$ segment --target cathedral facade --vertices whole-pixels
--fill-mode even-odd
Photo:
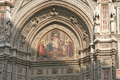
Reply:
[[[120,80],[120,0],[0,0],[0,58],[0,80]]]

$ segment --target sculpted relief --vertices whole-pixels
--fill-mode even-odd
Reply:
[[[53,30],[48,33],[44,36],[43,37],[40,41],[38,46],[37,53],[37,60],[57,60],[55,59],[60,60],[65,59],[69,59],[73,58],[74,54],[74,46],[72,41],[70,37],[65,33],[57,29],[56,29],[54,30]]]

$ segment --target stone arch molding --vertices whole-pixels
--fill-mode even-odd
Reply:
[[[14,31],[15,31],[13,35],[15,36],[13,36],[15,47],[19,48],[18,42],[20,45],[22,43],[19,43],[19,41],[23,41],[21,42],[24,43],[26,42],[26,44],[23,48],[25,47],[28,52],[32,54],[34,61],[36,56],[35,57],[37,46],[39,41],[42,37],[44,35],[51,30],[55,29],[56,28],[65,32],[67,32],[67,34],[71,37],[73,42],[74,42],[75,52],[74,51],[75,55],[75,58],[78,59],[77,57],[79,57],[79,50],[83,50],[83,46],[84,42],[86,39],[84,41],[83,38],[87,37],[87,39],[88,39],[89,36],[89,41],[87,40],[85,43],[87,42],[91,43],[89,42],[92,41],[92,31],[91,27],[92,24],[89,18],[86,16],[85,15],[82,11],[78,11],[82,13],[81,14],[77,14],[78,12],[72,8],[66,7],[68,6],[64,4],[64,6],[59,4],[55,4],[51,3],[50,5],[46,7],[47,6],[39,7],[41,6],[37,6],[37,8],[32,10],[27,13],[26,14],[17,24]],[[44,27],[49,24],[54,23],[54,22],[58,22],[67,26],[66,28],[65,26],[60,28],[61,27],[48,27],[50,28]],[[34,18],[39,18],[39,24],[35,27],[34,25],[34,27],[30,25],[32,20],[34,20]],[[51,8],[52,10],[54,6],[57,10],[55,11],[58,11],[59,15],[54,16],[53,14],[52,16],[48,13],[51,12]],[[24,33],[24,31],[26,27],[30,28],[31,30],[30,29],[30,34],[29,34],[25,36],[23,35]],[[48,18],[42,19],[41,18],[42,15],[43,17],[44,13],[44,12],[45,12],[45,16],[46,14],[47,13],[47,15],[50,15],[46,17]],[[67,11],[62,14],[61,15],[60,10],[62,10],[65,9],[64,11]],[[68,15],[64,16],[62,15],[66,13]],[[86,34],[84,34],[84,31],[86,31]],[[36,10],[35,13],[33,10]],[[23,40],[21,39],[19,38],[23,38]],[[87,49],[90,47],[86,47]],[[45,11],[42,10],[47,10]],[[46,11],[48,11],[50,12],[48,12]],[[69,12],[69,16],[68,14]],[[77,19],[77,23],[76,21]],[[16,45],[17,43],[17,47]],[[44,33],[41,33],[42,32]],[[40,35],[41,34],[43,35]],[[87,33],[87,36],[86,35]],[[21,36],[22,35],[24,36]],[[13,46],[14,48],[14,45]]]
[[[30,46],[28,43],[29,49],[30,52],[31,48],[35,50],[36,48],[35,47],[33,48],[31,44],[33,44],[34,40],[33,42],[34,38],[37,38],[35,37],[39,34],[40,36],[39,32],[43,31],[43,33],[41,33],[41,36],[43,36],[43,35],[51,30],[56,29],[54,28],[61,30],[70,36],[72,39],[76,44],[78,48],[78,50],[82,50],[83,46],[81,45],[83,45],[82,40],[82,33],[79,33],[76,29],[75,27],[74,29],[75,26],[71,24],[70,23],[65,21],[64,19],[59,19],[53,18],[47,21],[43,22],[43,24],[39,24],[35,29],[31,30],[33,32],[26,37],[27,38],[27,42],[31,43],[30,44]],[[56,24],[57,25],[58,24],[62,26],[53,26],[49,27],[51,26],[47,27],[47,25],[53,25],[51,24]],[[76,33],[71,32],[73,31]],[[73,40],[74,39],[76,40]]]
[[[30,17],[41,9],[52,5],[58,5],[63,7],[67,7],[66,8],[71,10],[80,16],[84,21],[87,25],[88,27],[88,29],[90,33],[89,33],[91,38],[91,42],[93,42],[92,27],[93,27],[92,24],[93,20],[92,22],[93,18],[92,20],[93,13],[90,8],[85,5],[85,4],[80,1],[75,0],[77,1],[68,0],[56,1],[52,0],[54,1],[42,0],[34,0],[32,1],[28,4],[21,8],[17,14],[15,15],[13,20],[14,22],[14,26],[16,26],[13,30],[15,31],[13,35],[13,37],[15,37],[13,41],[17,40],[16,39],[16,36],[18,35],[16,35],[19,30],[20,29],[21,29],[24,24]],[[15,18],[16,17],[18,18]]]
[[[32,58],[31,58],[34,62],[36,55],[35,56],[37,48],[38,47],[38,43],[42,37],[50,31],[56,29],[58,29],[64,32],[69,36],[70,36],[74,44],[74,49],[75,47],[74,51],[75,55],[74,56],[75,59],[78,59],[79,57],[79,50],[82,50],[83,49],[83,45],[82,41],[83,43],[82,38],[83,40],[82,35],[82,33],[81,34],[76,30],[74,25],[73,25],[68,22],[67,22],[63,19],[59,19],[57,18],[56,20],[56,17],[51,18],[53,19],[47,20],[45,22],[44,21],[42,25],[42,23],[37,26],[36,28],[31,30],[30,33],[31,31],[33,32],[26,37],[26,40],[28,43],[27,47],[28,45],[28,52],[31,53],[32,53]],[[76,34],[76,35],[69,29],[71,28]],[[52,25],[53,23],[53,26],[46,26],[48,25]],[[26,26],[27,27],[28,27],[30,23]],[[24,30],[23,31],[21,34],[23,34]],[[54,26],[54,25],[58,25],[58,26]],[[83,31],[79,31],[81,32]],[[20,42],[19,44],[21,44]],[[59,25],[58,24],[59,22]]]
[[[49,25],[45,28],[39,32],[33,40],[31,44],[30,50],[34,50],[35,51],[29,51],[33,53],[33,55],[31,59],[34,59],[33,61],[34,61],[37,53],[37,51],[36,51],[38,47],[38,44],[42,37],[48,33],[49,31],[57,29],[58,30],[60,30],[64,32],[68,35],[69,35],[69,36],[72,40],[74,44],[74,59],[78,59],[76,58],[80,59],[78,58],[79,54],[78,55],[80,46],[78,40],[72,31],[71,31],[67,28],[61,25],[57,24],[53,24]],[[41,36],[41,34],[42,34],[42,35]],[[32,48],[33,49],[31,49],[31,48]],[[35,54],[35,55],[34,56],[34,54]],[[34,57],[35,58],[33,58],[33,57]]]
[[[66,5],[78,7],[79,9],[87,15],[87,18],[88,16],[91,22],[93,21],[93,12],[89,7],[84,4],[86,3],[83,3],[83,2],[79,0],[80,1],[76,0],[75,1],[71,0],[61,0],[59,1],[55,0],[51,1],[47,0],[35,0],[31,1],[31,2],[20,9],[15,16],[16,17],[18,17],[14,19],[15,23],[15,26],[17,24],[24,15],[34,8],[34,9],[38,8],[36,7],[41,5],[42,7],[43,3],[45,4],[49,3],[48,4],[54,3],[53,4],[61,3],[61,6],[63,4],[64,5],[65,4]]]

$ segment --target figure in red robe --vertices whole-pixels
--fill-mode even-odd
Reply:
[[[40,43],[39,52],[39,56],[43,56],[45,52],[44,45],[43,43]]]

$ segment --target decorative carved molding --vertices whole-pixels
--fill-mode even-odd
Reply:
[[[32,19],[31,24],[32,27],[37,27],[37,26],[39,22],[39,18],[36,17]]]
[[[50,13],[50,15],[54,17],[54,16],[58,16],[59,14],[54,7]]]
[[[70,20],[73,24],[77,24],[78,22],[77,17],[76,19],[73,15],[72,17],[71,15]]]
[[[79,77],[79,76],[72,75],[70,76],[59,76],[47,77],[48,76],[44,77],[32,77],[29,79],[34,80],[80,80]]]

